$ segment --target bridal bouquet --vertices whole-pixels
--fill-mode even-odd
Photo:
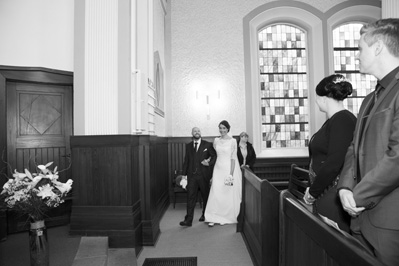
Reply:
[[[23,214],[27,214],[31,219],[33,221],[39,221],[45,219],[45,213],[51,208],[57,207],[64,201],[71,189],[73,181],[70,179],[64,183],[58,181],[58,176],[57,167],[55,167],[53,171],[47,168],[53,164],[53,161],[44,165],[37,165],[38,173],[32,173],[26,169],[24,173],[20,173],[15,170],[12,177],[4,184],[3,189],[0,195],[4,196],[7,207]]]
[[[187,176],[180,175],[176,177],[176,181],[175,182],[184,189],[186,189],[187,183],[188,185]]]
[[[224,184],[227,186],[233,186],[233,183],[234,179],[232,175],[230,175],[226,177],[224,181]]]

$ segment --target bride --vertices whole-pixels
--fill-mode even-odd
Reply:
[[[221,136],[215,139],[213,145],[217,153],[216,162],[214,168],[212,179],[212,183],[208,200],[205,212],[205,221],[209,223],[208,226],[214,226],[215,222],[221,225],[228,224],[237,223],[237,218],[240,210],[242,181],[242,175],[237,156],[237,141],[227,134],[230,130],[230,124],[224,120],[219,123],[219,131]]]

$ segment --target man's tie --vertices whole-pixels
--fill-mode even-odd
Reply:
[[[197,169],[198,171],[197,167],[199,167],[197,160],[197,150],[198,142],[195,141],[194,144],[194,151],[195,151],[193,155],[193,157],[194,163],[192,164],[193,168],[193,174],[197,173]]]
[[[380,94],[384,91],[384,87],[379,83],[377,83],[374,94],[375,94],[374,100],[374,104],[376,102]]]
[[[375,89],[373,93],[374,93],[369,105],[365,111],[363,115],[363,118],[362,123],[360,129],[361,127],[361,132],[360,136],[362,136],[364,128],[365,125],[368,118],[368,116],[370,112],[377,100],[377,98],[379,95],[384,89],[380,84],[381,83],[377,83]]]
[[[365,113],[364,112],[364,116],[368,116],[375,103],[376,103],[378,98],[381,93],[382,91],[383,93],[384,87],[379,83],[377,83],[375,89],[373,93],[374,93],[373,98]]]

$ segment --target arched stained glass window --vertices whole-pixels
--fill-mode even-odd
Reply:
[[[358,45],[360,37],[360,30],[363,25],[362,23],[348,23],[338,27],[333,30],[334,63],[334,68],[335,72],[344,75],[347,79],[351,81],[354,90],[352,94],[348,99],[344,101],[344,106],[350,111],[357,116],[361,104],[365,96],[370,93],[374,89],[376,82],[376,78],[371,75],[361,74],[359,71],[359,61],[355,59],[358,52]]]
[[[306,35],[303,30],[294,26],[285,24],[269,25],[258,33],[259,49],[259,56],[261,111],[262,125],[262,149],[269,148],[301,148],[308,146],[309,136],[308,93],[307,66]]]

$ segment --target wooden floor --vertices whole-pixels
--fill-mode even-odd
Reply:
[[[198,259],[198,266],[253,266],[250,256],[240,232],[236,234],[236,225],[229,225],[209,227],[206,223],[200,222],[198,220],[201,214],[201,210],[198,205],[196,206],[194,219],[192,227],[180,227],[179,222],[183,220],[186,213],[186,204],[176,204],[175,210],[171,204],[162,219],[160,225],[161,234],[157,242],[155,247],[144,247],[138,257],[138,266],[142,266],[144,262],[145,258],[168,257],[187,257],[196,256]]]

